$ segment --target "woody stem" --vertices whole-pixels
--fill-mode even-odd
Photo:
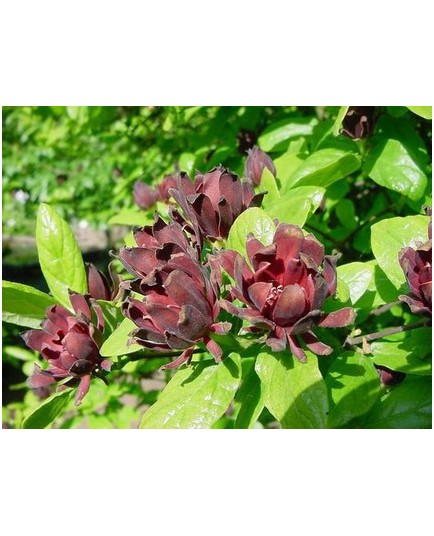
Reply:
[[[347,347],[353,346],[363,342],[364,341],[368,342],[382,338],[391,335],[406,331],[411,330],[430,325],[430,320],[423,320],[412,324],[407,325],[388,328],[381,331],[355,337],[347,337],[344,343],[344,346]]]

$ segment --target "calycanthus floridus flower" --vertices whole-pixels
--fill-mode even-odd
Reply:
[[[190,221],[197,234],[212,240],[221,240],[227,238],[230,228],[237,217],[246,209],[253,206],[259,206],[265,193],[255,194],[251,180],[241,181],[238,176],[222,166],[214,167],[209,173],[197,175],[194,182],[190,180],[186,173],[182,173],[178,176],[176,188],[172,188],[168,191],[181,207],[185,218]]]
[[[312,235],[305,236],[298,226],[280,223],[277,227],[272,244],[266,247],[252,235],[248,237],[246,245],[247,253],[251,266],[237,252],[229,250],[221,251],[215,260],[231,276],[235,283],[231,288],[229,299],[221,300],[221,306],[229,312],[254,325],[253,331],[260,329],[269,331],[265,342],[275,351],[282,351],[288,346],[293,354],[303,363],[306,359],[303,344],[316,355],[329,355],[333,349],[318,340],[312,330],[315,326],[332,328],[348,326],[354,322],[356,312],[351,308],[343,308],[334,312],[326,313],[320,310],[326,298],[335,294],[337,285],[335,258],[324,255],[324,246]],[[241,308],[232,302],[237,299],[245,305]]]
[[[42,323],[42,330],[28,330],[21,335],[27,346],[36,351],[50,364],[46,370],[35,364],[34,372],[28,381],[30,387],[37,388],[44,387],[63,380],[65,385],[70,386],[78,385],[74,402],[79,405],[89,390],[91,377],[95,375],[106,381],[101,375],[101,370],[110,371],[111,362],[101,357],[99,350],[102,344],[102,336],[104,328],[104,320],[101,308],[92,298],[70,291],[70,299],[74,313],[59,304],[51,306],[46,310],[47,319]]]
[[[431,220],[428,229],[429,240],[415,249],[408,247],[402,249],[399,254],[399,261],[405,275],[410,291],[408,294],[399,296],[399,300],[406,303],[414,314],[418,314],[431,317],[432,313],[432,239]],[[427,214],[431,216],[431,209],[427,209]]]

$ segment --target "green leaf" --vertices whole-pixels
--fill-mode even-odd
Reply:
[[[105,341],[100,349],[100,353],[103,357],[118,356],[129,354],[143,349],[143,347],[135,343],[129,344],[131,332],[137,329],[137,327],[129,318],[124,318],[124,319]]]
[[[83,259],[75,238],[68,224],[49,206],[45,204],[41,204],[38,210],[36,228],[36,239],[39,261],[43,273],[53,297],[63,305],[70,308],[68,289],[83,294],[87,292],[87,282]]]
[[[359,262],[355,262],[344,265],[338,266],[337,271],[338,277],[345,282],[349,290],[351,303],[354,305],[363,295],[369,288],[374,275],[374,266],[371,264]]]
[[[233,353],[222,362],[218,364],[210,360],[195,363],[191,366],[180,368],[173,377],[162,392],[157,402],[146,411],[141,420],[140,428],[157,429],[176,428],[180,429],[191,428],[209,428],[224,414],[233,398],[241,380],[241,359],[239,354]]]
[[[370,178],[380,185],[394,191],[406,196],[413,200],[418,200],[423,196],[427,185],[427,178],[419,163],[404,143],[396,139],[382,139],[373,149],[367,159],[365,169]]]
[[[288,191],[284,196],[266,207],[266,211],[269,216],[274,219],[278,219],[279,221],[303,226],[308,218],[314,213],[321,203],[326,189],[316,186],[300,186]]]
[[[370,358],[357,352],[347,352],[333,360],[327,372],[325,379],[329,391],[330,401],[330,410],[328,424],[330,428],[337,428],[347,423],[351,420],[368,412],[380,396],[380,383],[379,376]]]
[[[363,428],[388,429],[432,428],[432,382],[431,378],[421,377],[412,377],[408,376],[405,381],[394,388],[381,399],[372,409],[363,423]]]
[[[186,152],[187,153],[182,153],[179,159],[179,167],[180,171],[185,171],[187,174],[191,176],[191,175],[194,171],[195,162],[196,158],[194,154]]]
[[[259,146],[265,151],[278,151],[287,148],[290,140],[298,137],[311,135],[314,126],[318,123],[317,118],[288,118],[274,123],[264,130],[258,140]]]
[[[4,321],[22,326],[33,328],[40,328],[41,322],[44,319],[46,308],[56,303],[55,299],[47,294],[27,285],[6,281],[2,281],[2,315]]]
[[[258,354],[255,369],[261,381],[265,406],[280,423],[282,428],[326,428],[328,407],[326,387],[318,367],[317,357],[308,352],[307,363],[302,364],[288,352],[275,353],[265,351]]]
[[[136,226],[140,226],[149,225],[154,222],[154,213],[152,210],[148,211],[139,211],[136,209],[124,209],[119,212],[110,218],[107,223],[110,225],[119,224],[119,225]]]
[[[360,157],[354,153],[332,148],[328,148],[319,150],[312,154],[298,167],[290,178],[283,184],[282,191],[286,192],[296,185],[301,186],[314,185],[326,188],[335,182],[349,175],[360,168],[361,162]]]
[[[275,226],[271,217],[263,210],[255,207],[248,209],[239,215],[233,224],[230,230],[226,245],[227,249],[232,249],[238,252],[244,257],[246,257],[246,242],[247,236],[250,232],[265,245],[271,245],[275,231]]]
[[[411,247],[416,248],[428,240],[428,230],[429,216],[416,215],[418,216],[395,217],[383,220],[375,224],[371,228],[371,244],[374,255],[380,267],[396,288],[400,288],[406,281],[403,271],[399,263],[398,256],[401,249],[405,247]]]
[[[26,417],[23,421],[22,428],[27,429],[41,429],[45,428],[49,425],[59,416],[69,403],[75,390],[73,389],[68,389],[56,393],[47,399]]]
[[[276,170],[276,175],[282,187],[286,182],[305,159],[307,155],[304,140],[299,140],[291,142],[286,152],[273,160]]]
[[[335,121],[333,125],[332,132],[334,136],[338,136],[341,128],[342,122],[348,111],[349,107],[350,106],[344,106],[340,107]]]
[[[240,403],[240,407],[236,419],[235,428],[242,429],[251,428],[257,421],[264,407],[264,403],[260,379],[256,373],[254,367],[254,359],[248,358],[244,358],[242,362],[243,366],[243,379],[241,387],[238,391],[235,398],[236,402]],[[249,361],[249,367],[245,367],[245,363]],[[244,375],[244,368],[248,368],[247,371]]]
[[[358,222],[355,207],[353,201],[349,199],[344,198],[339,201],[335,206],[335,212],[338,219],[341,225],[346,229],[350,231],[354,231],[358,226]]]
[[[269,168],[264,168],[262,175],[261,181],[257,192],[267,192],[263,200],[262,205],[265,208],[273,205],[276,201],[280,199],[280,194],[277,185],[276,181],[273,175],[268,169]]]
[[[414,113],[424,118],[425,119],[431,120],[432,118],[432,107],[430,106],[408,106],[406,107]]]
[[[432,375],[431,342],[432,329],[427,327],[405,332],[370,343],[372,358],[375,364],[385,366],[393,370],[411,374],[422,375]]]

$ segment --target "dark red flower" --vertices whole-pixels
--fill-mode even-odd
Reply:
[[[141,181],[135,181],[133,188],[133,195],[134,201],[138,207],[145,210],[153,206],[157,201],[157,193],[147,184]]]
[[[47,319],[42,323],[42,330],[30,330],[21,334],[28,347],[40,353],[49,364],[48,369],[41,369],[37,364],[32,376],[27,381],[32,388],[38,388],[50,385],[62,380],[69,385],[78,385],[75,402],[78,406],[89,390],[92,375],[99,375],[101,369],[110,370],[111,362],[102,358],[99,352],[102,342],[102,335],[104,328],[104,320],[102,312],[97,303],[88,296],[84,296],[70,291],[70,298],[75,314],[61,305],[54,305],[48,308],[46,312]]]
[[[321,308],[326,298],[335,294],[337,282],[335,258],[324,255],[324,246],[312,235],[305,236],[298,226],[281,223],[277,228],[271,245],[265,246],[252,235],[248,236],[246,247],[251,269],[241,255],[231,250],[221,251],[216,259],[236,283],[231,288],[230,299],[222,300],[221,305],[229,312],[256,326],[252,330],[263,329],[268,331],[266,342],[273,350],[280,351],[289,346],[293,354],[301,361],[306,361],[306,355],[300,344],[305,344],[309,350],[318,355],[327,355],[333,352],[331,348],[318,340],[312,330],[315,326],[326,327],[344,327],[354,322],[355,312],[350,308],[345,308],[329,313],[322,312]],[[246,307],[239,307],[232,303],[235,298],[244,303]]]
[[[272,160],[268,155],[257,146],[252,147],[254,148],[248,150],[248,154],[246,160],[244,173],[247,178],[251,179],[254,185],[258,186],[260,184],[263,172],[265,168],[268,168],[275,178],[276,176],[276,169]]]
[[[350,106],[342,122],[342,132],[351,138],[356,139],[364,138],[370,135],[373,130],[375,118],[375,106]]]
[[[174,368],[190,360],[196,344],[202,341],[217,361],[221,361],[222,351],[211,337],[211,333],[225,334],[230,327],[228,323],[217,323],[219,308],[217,301],[219,291],[215,280],[204,267],[189,255],[183,252],[171,254],[167,262],[159,265],[144,279],[138,279],[128,283],[128,288],[136,294],[124,301],[122,312],[135,323],[138,329],[131,333],[136,342],[144,347],[162,351],[173,350],[182,350],[182,354],[165,368]],[[135,272],[147,273],[148,267],[141,268],[135,262]],[[144,297],[138,299],[138,294]]]
[[[402,382],[405,378],[406,374],[402,372],[392,370],[385,366],[375,365],[380,378],[381,383],[386,386],[393,386],[398,384]]]
[[[174,175],[166,175],[163,179],[161,183],[156,186],[157,198],[160,201],[164,202],[168,202],[171,197],[169,190],[176,187],[177,181],[177,177]]]
[[[234,221],[243,211],[252,206],[259,206],[265,193],[255,195],[251,181],[241,181],[238,176],[221,166],[219,166],[204,175],[197,175],[193,183],[184,172],[179,175],[177,181],[177,187],[169,190],[170,193],[182,208],[185,218],[190,221],[197,234],[201,234],[212,240],[219,240],[227,238],[230,228]]]
[[[138,278],[145,278],[154,270],[164,265],[170,260],[173,255],[180,253],[184,253],[198,261],[199,257],[198,251],[193,245],[194,242],[187,236],[180,224],[174,221],[167,223],[156,214],[155,220],[153,225],[134,229],[133,234],[138,247],[125,247],[120,249],[119,258],[122,263],[131,274]]]
[[[416,249],[408,247],[402,249],[399,254],[399,261],[405,275],[408,284],[410,288],[410,292],[406,295],[400,295],[398,299],[408,304],[413,313],[424,315],[431,317],[432,313],[432,241],[431,239]]]
[[[120,299],[123,292],[120,288],[121,277],[114,271],[112,263],[109,264],[110,283],[102,272],[91,263],[85,263],[89,295],[94,299],[100,300],[113,301]]]

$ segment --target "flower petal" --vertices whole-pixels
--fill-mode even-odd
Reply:
[[[284,326],[294,321],[294,319],[299,319],[305,311],[306,307],[306,299],[304,290],[298,285],[287,285],[283,290],[277,299],[272,315],[273,320],[279,325]]]
[[[301,337],[310,351],[311,351],[317,355],[329,355],[334,351],[331,347],[323,343],[310,331],[309,332],[303,333]]]
[[[326,314],[318,323],[319,326],[324,327],[344,327],[350,325],[354,323],[356,314],[354,308],[343,308],[336,311]]]

